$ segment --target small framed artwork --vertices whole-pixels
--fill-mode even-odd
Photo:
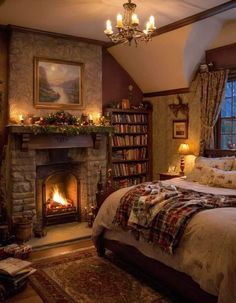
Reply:
[[[173,139],[187,139],[188,137],[188,120],[174,120],[173,123]]]
[[[83,102],[83,78],[84,66],[82,63],[59,60],[36,57],[34,59],[34,104],[36,108],[66,109],[82,109],[84,105]]]

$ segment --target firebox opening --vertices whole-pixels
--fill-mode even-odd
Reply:
[[[78,220],[78,208],[79,198],[78,181],[76,177],[72,174],[67,172],[58,172],[48,177],[45,183],[44,206],[44,214],[45,220],[47,225],[52,224],[64,223],[65,221],[69,221]]]

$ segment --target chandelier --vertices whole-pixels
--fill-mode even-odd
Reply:
[[[124,17],[120,14],[117,15],[117,25],[116,23],[117,32],[113,33],[111,21],[109,20],[106,21],[106,28],[104,32],[110,40],[114,43],[126,43],[128,42],[130,46],[133,39],[137,47],[138,41],[143,41],[147,42],[150,41],[152,36],[156,29],[155,24],[154,16],[150,16],[149,20],[146,24],[146,29],[142,30],[139,27],[139,20],[137,14],[135,14],[136,4],[131,2],[131,0],[128,0],[128,2],[123,4],[124,10]]]

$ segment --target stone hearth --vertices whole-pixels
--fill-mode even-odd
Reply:
[[[68,173],[71,167],[71,173],[77,178],[79,186],[78,194],[79,198],[78,207],[79,221],[84,222],[86,219],[85,208],[89,208],[92,203],[95,203],[97,182],[99,177],[98,173],[101,168],[104,177],[107,169],[107,134],[102,134],[96,133],[85,135],[67,136],[60,134],[40,134],[36,135],[29,132],[26,128],[18,126],[9,127],[9,132],[8,143],[6,147],[2,170],[3,179],[2,188],[5,193],[5,201],[8,217],[12,223],[19,217],[29,216],[33,218],[34,229],[42,228],[42,213],[43,209],[42,186],[49,174],[50,170],[66,167]],[[97,142],[101,143],[99,149]]]

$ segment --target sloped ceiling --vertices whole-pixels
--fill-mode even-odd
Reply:
[[[137,46],[117,45],[108,49],[112,55],[130,75],[144,93],[188,87],[198,65],[204,58],[205,50],[213,45],[217,45],[217,37],[220,36],[221,44],[228,44],[224,34],[219,34],[225,22],[236,20],[236,8],[215,16],[155,37],[147,44],[141,43]],[[114,24],[116,14],[122,11],[123,0],[23,0],[19,1],[13,0],[0,1],[0,23],[4,25],[11,24],[24,27],[94,39],[108,41],[103,32],[106,19],[110,18]],[[186,0],[182,1],[176,0],[133,0],[137,5],[137,11],[142,27],[151,14],[155,15],[157,27],[162,27],[166,25],[224,3],[234,1],[216,0]],[[230,42],[236,42],[235,27],[232,35],[232,25],[227,32],[227,37],[231,35]]]
[[[205,54],[205,50],[212,47],[216,47],[236,42],[236,21],[225,22],[221,19],[212,17],[164,34],[159,36],[154,37],[152,41],[147,44],[139,44],[138,47],[125,45],[119,45],[109,48],[109,51],[131,76],[144,93],[156,92],[189,87],[191,81],[200,63],[204,62]],[[236,9],[235,11],[235,21],[236,19]]]

